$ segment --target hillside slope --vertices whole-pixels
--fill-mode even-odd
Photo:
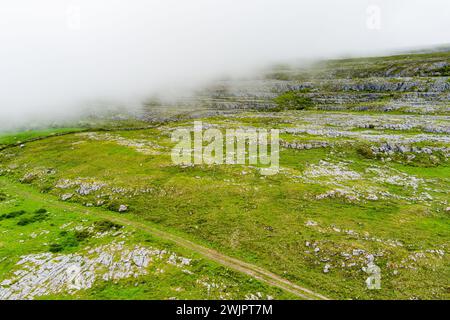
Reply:
[[[0,153],[0,214],[0,232],[6,236],[0,241],[0,292],[6,292],[17,279],[13,275],[19,268],[18,261],[37,258],[33,255],[59,254],[65,260],[70,253],[87,258],[89,250],[114,241],[111,233],[97,239],[94,232],[81,235],[75,232],[95,227],[95,210],[111,216],[111,222],[118,218],[158,228],[193,243],[266,270],[296,285],[330,298],[347,299],[449,299],[450,261],[448,255],[450,239],[450,176],[449,53],[438,53],[320,62],[312,68],[279,67],[256,79],[222,81],[201,91],[179,109],[168,110],[156,104],[147,105],[148,112],[139,119],[127,121],[128,129],[112,122],[61,135],[28,134],[44,138],[28,142],[23,136],[20,143],[11,136],[4,139],[4,148]],[[156,247],[199,262],[185,273],[175,265],[169,276],[157,276],[159,265],[148,274],[115,283],[108,277],[96,283],[91,291],[79,291],[80,297],[199,298],[296,298],[290,294],[219,266],[191,251],[134,230],[129,246]],[[259,168],[253,165],[206,165],[182,166],[173,164],[170,153],[174,145],[170,135],[176,128],[192,128],[194,118],[207,127],[224,131],[231,128],[261,128],[281,130],[280,172],[272,176],[261,175]],[[381,270],[381,289],[372,291],[366,287],[367,267],[374,262]],[[41,194],[38,203],[14,194],[13,186]],[[55,199],[78,206],[67,215],[54,204]],[[77,213],[83,205],[93,212],[85,222]],[[72,221],[81,228],[64,231],[63,225]],[[52,293],[51,297],[71,296],[71,290]],[[42,218],[34,210],[46,208],[51,214]],[[19,274],[32,279],[36,267]]]

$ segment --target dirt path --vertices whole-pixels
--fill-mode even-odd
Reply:
[[[327,297],[295,284],[277,275],[257,266],[223,254],[217,251],[192,242],[174,234],[146,224],[129,219],[125,216],[119,216],[97,209],[90,209],[74,203],[65,203],[58,200],[51,196],[44,196],[38,193],[30,187],[17,184],[3,178],[0,181],[7,186],[9,190],[20,196],[42,202],[46,202],[63,209],[74,211],[79,211],[84,214],[100,217],[147,232],[162,239],[171,241],[180,246],[194,251],[208,259],[212,260],[229,268],[241,272],[270,285],[280,288],[297,296],[302,299],[314,300],[319,299],[328,299]]]

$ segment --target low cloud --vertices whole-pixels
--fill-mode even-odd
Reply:
[[[307,58],[319,58],[346,55],[367,55],[385,53],[392,49],[450,43],[450,3],[445,0],[341,0],[243,0],[132,0],[2,0],[0,6],[0,130],[40,120],[53,121],[75,118],[87,110],[98,110],[111,105],[135,106],[148,96],[161,91],[175,93],[202,85],[212,79],[225,75],[238,76],[271,63]]]

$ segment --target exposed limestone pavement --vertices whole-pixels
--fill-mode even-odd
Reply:
[[[168,232],[146,224],[129,219],[123,216],[119,216],[103,211],[96,210],[93,214],[109,220],[147,232],[154,236],[171,241],[182,247],[189,249],[201,255],[206,258],[230,268],[243,273],[268,284],[282,289],[295,295],[302,299],[329,299],[323,295],[312,291],[299,285],[293,283],[269,271],[257,266],[223,254],[215,250],[203,246]],[[46,197],[45,202],[58,206],[64,209],[79,210],[81,214],[87,214],[91,210],[76,204],[66,203]],[[27,192],[17,186],[9,181],[2,179],[2,183],[7,183],[9,188],[19,195],[30,197],[38,201],[43,201],[42,196],[33,192]],[[9,291],[5,291],[1,294],[8,296],[14,294]],[[75,256],[70,259],[80,259],[79,256]],[[95,264],[98,262],[95,258],[92,263]],[[66,257],[59,257],[59,259],[69,259]],[[44,255],[44,258],[51,258]],[[99,257],[100,261],[103,258]]]

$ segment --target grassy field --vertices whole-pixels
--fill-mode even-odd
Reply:
[[[243,274],[236,272],[204,258],[198,254],[132,226],[112,222],[108,217],[115,218],[113,213],[97,208],[86,208],[80,205],[61,203],[49,196],[40,193],[26,186],[11,182],[4,178],[0,178],[0,187],[2,198],[0,204],[0,235],[0,282],[2,286],[0,294],[4,299],[5,289],[14,288],[13,294],[24,294],[19,298],[50,299],[251,299],[294,299],[299,297],[269,286]],[[17,262],[29,258],[50,252],[51,256],[46,265],[51,271],[53,277],[64,279],[66,269],[73,265],[90,263],[88,259],[96,258],[91,251],[100,248],[102,253],[111,253],[113,263],[105,266],[100,263],[94,265],[97,277],[90,286],[84,284],[79,288],[55,284],[42,266],[38,264]],[[158,251],[158,255],[154,255],[146,268],[131,267],[121,260],[121,253],[138,248]],[[24,270],[34,272],[32,277],[16,277]],[[51,262],[71,258],[60,265]],[[126,274],[127,267],[134,272],[130,275]],[[26,293],[21,289],[27,288],[35,288]],[[180,263],[181,259],[187,259],[188,263]],[[112,277],[105,281],[104,276]],[[30,287],[30,283],[35,283],[34,287]]]
[[[13,144],[19,144],[28,141],[38,139],[44,137],[80,131],[83,130],[80,128],[56,128],[58,129],[37,130],[33,130],[14,132],[0,133],[0,148]]]
[[[450,236],[448,215],[449,163],[444,157],[435,165],[419,162],[406,162],[401,158],[388,162],[361,154],[355,145],[368,143],[355,139],[349,148],[348,139],[338,138],[333,146],[303,150],[282,148],[280,162],[281,172],[274,176],[261,176],[258,169],[250,166],[199,166],[185,168],[173,165],[170,158],[170,131],[190,124],[185,121],[144,130],[80,133],[49,138],[6,150],[2,153],[1,170],[6,179],[30,184],[45,197],[57,197],[89,207],[100,207],[116,213],[123,204],[128,210],[123,214],[132,220],[160,226],[173,233],[219,251],[265,268],[293,282],[330,297],[361,299],[418,298],[425,299],[448,298],[449,261],[446,254]],[[258,115],[250,113],[239,118],[204,118],[202,122],[219,127],[264,126]],[[382,271],[382,290],[368,290],[364,282],[367,276],[363,269],[371,255]],[[282,138],[291,141],[312,141],[316,136],[286,133]],[[307,113],[283,114],[288,119],[295,118],[301,123]],[[17,256],[27,253],[13,246],[10,254]],[[79,192],[83,187],[90,192]]]

